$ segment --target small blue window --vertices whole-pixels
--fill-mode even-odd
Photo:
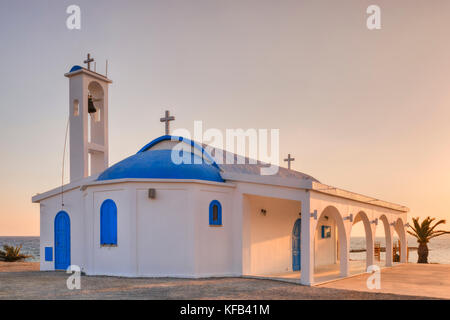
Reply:
[[[210,203],[209,210],[209,225],[214,226],[221,226],[222,224],[222,207],[219,201],[215,200],[214,200]]]
[[[100,237],[101,245],[117,245],[117,207],[114,201],[110,199],[104,201],[101,207],[100,212]]]
[[[331,226],[329,226],[323,225],[322,228],[322,238],[325,239],[327,238],[331,238]]]
[[[53,247],[45,247],[45,261],[51,261],[49,262],[53,261]]]

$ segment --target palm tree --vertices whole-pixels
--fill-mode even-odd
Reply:
[[[25,255],[20,253],[21,249],[22,249],[22,245],[16,247],[5,245],[3,247],[4,251],[0,250],[0,261],[11,262],[20,261],[32,257],[31,255]]]
[[[407,232],[417,238],[417,242],[419,243],[418,252],[418,263],[428,263],[428,254],[429,252],[427,244],[431,239],[445,234],[450,234],[450,231],[438,230],[434,230],[438,225],[447,223],[445,220],[438,220],[432,227],[431,225],[435,218],[426,217],[422,222],[423,223],[419,223],[419,217],[415,218],[412,218],[414,226],[410,226],[413,231],[412,232],[408,230]]]

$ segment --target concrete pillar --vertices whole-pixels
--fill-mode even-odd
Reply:
[[[407,263],[407,255],[408,245],[406,236],[404,236],[402,240],[401,238],[401,251],[400,262],[403,263]]]
[[[345,277],[349,276],[349,262],[350,240],[352,223],[352,219],[343,220],[343,224],[339,224],[338,218],[342,219],[342,217],[336,217],[336,221],[338,226],[339,240],[340,246],[340,273],[341,277]]]
[[[406,229],[401,219],[398,219],[395,225],[395,229],[399,237],[400,241],[400,262],[403,263],[407,263],[407,246],[408,248],[406,233]]]
[[[369,222],[369,225],[367,229],[366,227],[366,269],[370,266],[375,264],[374,249],[375,240],[376,224]]]
[[[249,252],[244,249],[244,242],[247,247],[248,243],[247,239],[243,239],[244,237],[244,228],[249,227],[244,224],[244,198],[240,190],[235,190],[233,196],[235,200],[233,203],[233,209],[232,224],[233,228],[238,236],[233,238],[233,267],[234,265],[233,273],[239,275],[245,274],[247,270],[244,270],[244,265],[243,260],[248,261],[249,259],[243,256]]]
[[[349,237],[343,241],[340,241],[341,245],[340,256],[340,273],[341,277],[348,277],[350,273],[349,270]]]
[[[389,267],[393,265],[393,236],[392,238],[393,232],[393,227],[389,225],[386,229],[385,227],[386,233],[386,266]]]
[[[300,282],[304,285],[312,285],[314,282],[314,241],[316,221],[311,216],[311,211],[309,199],[302,202],[301,219],[302,217],[301,226],[301,277]],[[318,214],[316,211],[315,215],[317,218]]]

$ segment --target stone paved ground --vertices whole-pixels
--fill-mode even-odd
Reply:
[[[0,272],[0,299],[196,299],[329,299],[415,299],[419,297],[395,295],[384,293],[373,293],[330,288],[306,287],[295,284],[269,280],[234,278],[192,279],[138,278],[105,277],[95,276],[81,276],[81,283],[82,289],[71,291],[67,289],[66,284],[67,274],[63,272],[50,272],[29,271],[25,272]]]
[[[380,293],[405,294],[415,294],[443,299],[450,299],[450,265],[438,264],[418,264],[411,263],[399,265],[391,268],[384,268],[381,272],[381,288],[375,291]],[[328,283],[320,286],[322,288],[327,288],[351,290],[365,292],[369,291],[366,284],[369,274],[361,275]]]

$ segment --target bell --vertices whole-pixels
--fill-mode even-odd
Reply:
[[[88,112],[89,114],[94,113],[97,111],[94,105],[92,97],[89,97],[88,100]]]

